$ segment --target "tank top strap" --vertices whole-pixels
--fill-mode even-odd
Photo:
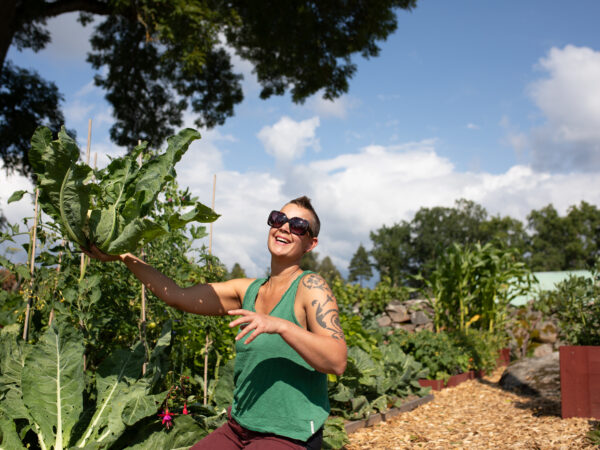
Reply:
[[[247,289],[244,296],[242,303],[242,308],[250,311],[254,310],[255,303],[260,287],[266,282],[268,278],[258,278],[252,282]]]

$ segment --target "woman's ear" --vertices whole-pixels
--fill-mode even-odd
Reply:
[[[310,242],[305,248],[304,252],[305,254],[311,251],[317,246],[318,242],[318,238],[316,237],[312,237]]]

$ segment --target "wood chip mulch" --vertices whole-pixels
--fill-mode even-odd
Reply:
[[[410,449],[415,448],[438,449],[574,449],[595,448],[585,436],[598,422],[591,419],[579,418],[561,419],[560,414],[560,401],[524,396],[502,390],[498,384],[504,369],[499,367],[492,375],[479,380],[470,380],[455,387],[433,392],[435,399],[415,409],[369,428],[363,428],[349,435],[350,444],[346,446],[346,450],[371,449]]]

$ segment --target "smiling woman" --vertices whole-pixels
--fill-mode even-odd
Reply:
[[[341,375],[346,368],[347,348],[343,332],[340,326],[337,301],[323,277],[299,267],[302,256],[317,247],[320,221],[308,197],[300,197],[269,213],[267,220],[269,227],[267,246],[271,256],[271,276],[258,279],[236,279],[218,283],[198,284],[188,288],[180,288],[175,282],[130,253],[119,255],[107,255],[94,246],[86,254],[103,261],[121,261],[156,295],[172,307],[195,314],[240,316],[230,323],[231,327],[239,326],[240,330],[236,337],[235,387],[233,403],[229,410],[227,423],[196,444],[192,449],[265,448],[273,449],[306,448],[321,448],[323,424],[329,415],[329,405],[326,373]]]

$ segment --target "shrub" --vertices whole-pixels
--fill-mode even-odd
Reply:
[[[557,285],[557,290],[543,292],[536,303],[539,309],[556,317],[559,323],[559,337],[570,345],[600,345],[600,259],[592,270],[592,277],[572,276]]]

